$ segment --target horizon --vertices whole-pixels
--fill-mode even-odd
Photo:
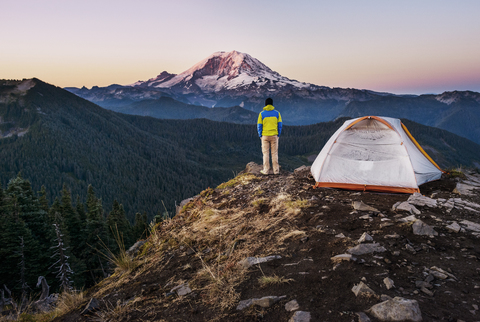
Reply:
[[[378,0],[360,3],[351,0],[341,4],[319,1],[305,1],[298,3],[283,1],[245,1],[240,5],[213,0],[208,0],[201,3],[191,0],[176,2],[143,0],[136,2],[106,0],[99,3],[91,0],[67,2],[48,0],[40,3],[28,0],[24,2],[7,2],[0,14],[0,27],[5,31],[4,47],[0,53],[0,78],[9,79],[37,78],[60,87],[102,87],[114,84],[126,85],[152,78],[164,71],[174,74],[180,74],[215,52],[236,50],[250,55],[285,77],[321,86],[362,89],[397,94],[438,94],[448,91],[480,91],[480,44],[474,40],[480,32],[480,20],[475,16],[480,10],[480,1],[463,0],[453,3],[428,0],[418,3],[410,0],[400,3],[385,3]]]

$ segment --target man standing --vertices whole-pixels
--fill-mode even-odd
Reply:
[[[263,164],[263,168],[260,172],[265,175],[268,175],[270,170],[269,155],[271,150],[272,165],[274,174],[279,174],[278,153],[278,141],[281,134],[282,126],[282,119],[280,113],[274,109],[272,98],[267,98],[263,110],[259,115],[257,123],[257,130],[262,142]]]

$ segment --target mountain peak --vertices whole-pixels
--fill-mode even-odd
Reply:
[[[172,89],[176,92],[187,93],[197,92],[206,93],[217,93],[221,91],[238,91],[252,86],[272,90],[276,90],[290,86],[298,88],[310,87],[311,85],[292,80],[282,76],[268,67],[257,59],[247,54],[234,50],[229,52],[220,51],[214,53],[185,71],[179,74],[169,78],[161,77],[163,73],[155,78],[145,82],[137,82],[132,86],[149,86]]]

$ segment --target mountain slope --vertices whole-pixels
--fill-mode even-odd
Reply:
[[[311,319],[302,321],[367,321],[357,316],[358,312],[366,312],[375,322],[389,319],[376,319],[369,309],[373,306],[391,300],[387,312],[398,320],[431,321],[471,321],[477,313],[480,279],[478,275],[478,213],[480,209],[478,194],[466,196],[453,193],[457,180],[449,176],[423,186],[421,193],[434,199],[418,195],[416,203],[409,195],[356,192],[333,189],[312,189],[314,182],[307,169],[293,173],[283,172],[277,176],[261,176],[259,164],[249,163],[244,171],[233,179],[213,189],[204,190],[186,205],[175,218],[158,224],[142,248],[136,251],[137,268],[117,272],[88,291],[83,303],[55,321],[88,321],[94,319],[114,321],[155,320],[176,321],[291,321],[297,311],[307,312]],[[393,315],[396,297],[404,298],[404,302],[414,301],[417,310],[398,310],[412,314],[409,319]],[[417,215],[391,208],[398,202],[416,206]],[[95,311],[81,313],[92,298],[99,304]],[[359,294],[354,293],[354,286],[366,284]],[[480,184],[479,174],[467,178]]]

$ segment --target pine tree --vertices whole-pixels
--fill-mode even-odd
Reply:
[[[60,211],[64,220],[66,230],[70,245],[73,245],[72,252],[76,255],[80,254],[80,250],[84,247],[83,241],[82,230],[82,225],[77,211],[73,208],[70,191],[67,188],[65,184],[64,185],[61,194],[61,198]]]
[[[114,200],[112,210],[107,217],[108,235],[110,244],[110,248],[115,254],[118,250],[118,246],[115,241],[116,229],[123,239],[124,245],[127,249],[133,244],[133,234],[132,227],[130,223],[126,217],[123,205],[118,203],[117,200]]]
[[[96,197],[92,186],[90,184],[87,191],[87,212],[86,217],[85,240],[86,246],[83,251],[81,257],[85,264],[89,275],[85,278],[90,286],[106,276],[107,263],[100,254],[102,248],[102,244],[107,240],[107,233],[105,220],[103,214],[102,201]]]
[[[135,223],[133,229],[134,240],[136,241],[141,239],[145,239],[147,236],[148,230],[147,217],[146,213],[140,214],[141,213],[136,213],[135,218]]]
[[[56,266],[57,272],[56,276],[60,282],[60,287],[64,292],[71,289],[72,280],[71,278],[74,273],[71,268],[68,261],[69,257],[67,254],[68,247],[65,246],[64,241],[64,236],[61,232],[58,224],[53,224],[55,229],[57,245],[51,247],[56,250],[52,257],[58,259],[50,268]]]

